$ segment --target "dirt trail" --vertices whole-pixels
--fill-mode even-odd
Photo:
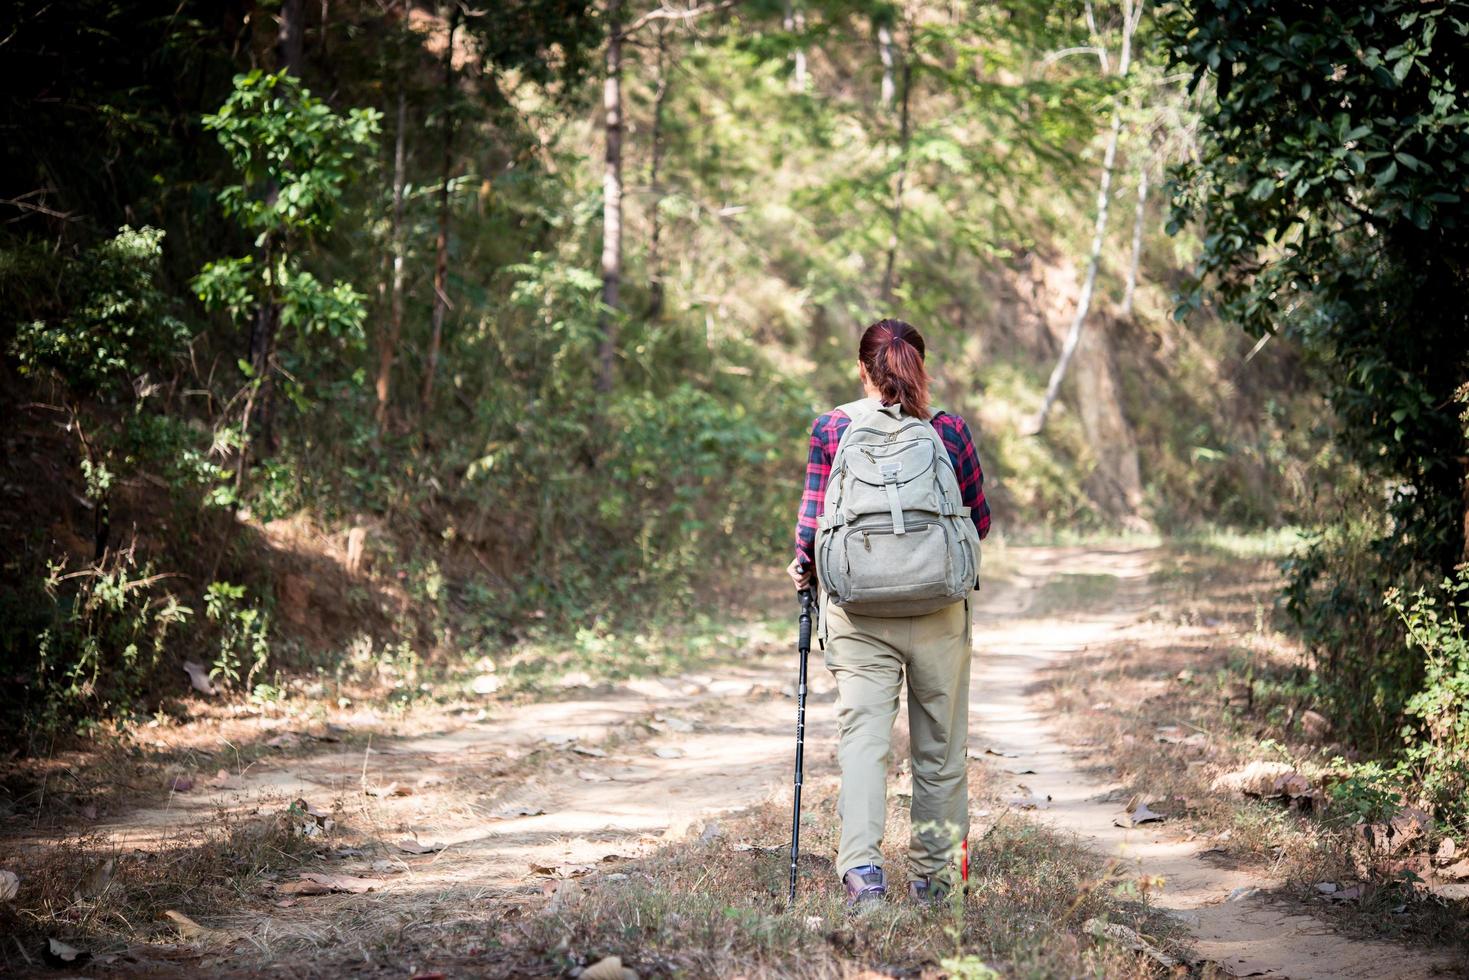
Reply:
[[[703,826],[722,812],[789,795],[793,716],[791,652],[771,648],[709,675],[638,681],[571,699],[498,710],[485,720],[439,734],[259,764],[223,788],[180,795],[97,828],[121,849],[159,847],[218,817],[218,812],[273,814],[297,796],[332,814],[340,827],[376,845],[338,855],[328,871],[383,879],[371,895],[326,895],[287,901],[267,915],[244,911],[225,927],[251,938],[262,960],[294,944],[362,950],[424,918],[469,924],[501,915],[507,903],[545,901],[534,868],[572,872],[612,855],[631,857]],[[1033,815],[1075,833],[1144,874],[1165,878],[1159,904],[1176,912],[1197,938],[1196,953],[1237,976],[1407,978],[1432,976],[1451,962],[1392,946],[1346,940],[1312,917],[1288,913],[1257,898],[1228,902],[1234,888],[1272,886],[1257,875],[1213,867],[1198,856],[1198,845],[1174,840],[1167,830],[1121,830],[1111,825],[1122,804],[1107,799],[1113,788],[1082,773],[1079,751],[1066,747],[1060,718],[1047,716],[1032,692],[1044,671],[1144,618],[1153,610],[1147,579],[1153,556],[1143,549],[1011,549],[1020,569],[1010,582],[987,589],[978,605],[971,736],[974,753],[989,747],[1014,758],[994,759],[1004,769],[1036,771],[1013,779],[1051,804]],[[1035,609],[1033,598],[1047,582],[1066,572],[1115,577],[1122,585],[1104,612]],[[812,658],[807,781],[833,775],[833,685],[816,652]],[[417,857],[394,850],[393,842],[409,838],[446,847]],[[390,789],[395,783],[404,795],[370,795],[363,788]]]
[[[1124,829],[1113,824],[1127,802],[1117,797],[1118,788],[1083,772],[1080,751],[1067,745],[1063,719],[1048,713],[1033,691],[1043,674],[1090,647],[1116,641],[1120,632],[1155,612],[1146,581],[1153,561],[1144,550],[1032,549],[1026,554],[1017,587],[998,590],[978,611],[985,624],[977,630],[972,707],[971,743],[1004,754],[1004,768],[1027,773],[1013,778],[1012,793],[1050,799],[1034,815],[1087,841],[1096,851],[1115,859],[1134,874],[1164,880],[1155,902],[1183,922],[1195,938],[1193,952],[1233,976],[1394,980],[1443,976],[1464,966],[1452,955],[1433,956],[1394,945],[1353,940],[1337,934],[1315,917],[1284,909],[1259,896],[1229,900],[1236,889],[1272,889],[1280,883],[1253,872],[1216,867],[1200,855],[1208,842],[1185,841],[1165,823]],[[1116,601],[1102,614],[1047,611],[1043,616],[1029,617],[1026,595],[1058,574],[1113,576],[1121,581]]]

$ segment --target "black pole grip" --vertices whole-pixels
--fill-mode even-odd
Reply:
[[[811,605],[812,601],[811,594],[809,589],[800,590],[801,612],[799,619],[799,638],[798,649],[802,652],[810,651],[812,627]]]

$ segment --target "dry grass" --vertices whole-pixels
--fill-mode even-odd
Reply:
[[[238,911],[242,906],[260,903],[259,893],[287,869],[297,867],[315,848],[315,843],[294,829],[283,804],[277,810],[247,817],[222,811],[208,826],[132,848],[120,847],[101,833],[81,832],[60,839],[12,848],[4,863],[20,877],[20,890],[14,900],[0,905],[0,931],[9,939],[0,950],[0,961],[15,969],[48,963],[57,966],[78,965],[89,960],[98,965],[135,966],[195,956],[192,945],[201,935],[185,936],[164,914],[172,910],[203,918]],[[56,959],[48,951],[48,940],[59,940],[83,952],[77,963]]]
[[[829,856],[836,847],[835,787],[830,784],[808,788],[799,899],[787,908],[789,804],[770,800],[612,873],[550,884],[545,902],[522,909],[485,935],[483,956],[521,976],[562,975],[613,954],[644,976],[744,977],[959,976],[965,963],[978,977],[981,963],[1014,977],[1096,976],[1121,978],[1158,976],[1160,969],[1139,954],[1093,941],[1082,926],[1096,916],[1128,925],[1165,946],[1173,943],[1174,926],[1150,912],[1134,884],[1120,880],[1075,842],[1015,814],[975,826],[971,842],[971,894],[963,906],[925,912],[896,899],[859,918],[844,909],[841,887]],[[904,881],[901,847],[888,846],[886,855],[892,893],[901,895]],[[888,840],[906,840],[907,822],[894,793]],[[477,961],[457,959],[466,969]]]
[[[1281,896],[1309,906],[1354,934],[1433,945],[1460,944],[1469,952],[1469,902],[1449,902],[1427,893],[1402,874],[1438,842],[1427,837],[1411,852],[1388,859],[1368,853],[1341,813],[1225,795],[1210,789],[1215,776],[1257,759],[1288,762],[1320,788],[1333,782],[1332,760],[1350,750],[1304,731],[1300,720],[1312,704],[1300,671],[1300,647],[1276,626],[1273,604],[1280,582],[1273,562],[1197,548],[1176,550],[1152,580],[1160,614],[1126,632],[1110,645],[1090,650],[1049,679],[1052,701],[1098,750],[1092,763],[1119,779],[1129,791],[1211,841],[1210,857],[1224,864],[1249,866],[1282,882]],[[1364,895],[1357,901],[1331,902],[1315,890],[1319,882],[1364,883]]]

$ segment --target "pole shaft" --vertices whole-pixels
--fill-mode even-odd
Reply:
[[[803,780],[804,722],[808,675],[807,668],[811,631],[811,598],[809,590],[801,590],[801,612],[799,620],[797,707],[796,742],[791,846],[788,901],[793,903],[795,899],[798,869],[801,795]]]

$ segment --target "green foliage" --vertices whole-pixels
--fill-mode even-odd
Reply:
[[[19,324],[10,350],[23,374],[52,370],[69,386],[80,393],[125,389],[134,378],[179,352],[189,338],[185,324],[172,313],[173,301],[160,283],[163,231],[147,226],[137,229],[125,226],[112,238],[72,258],[63,259],[56,278],[60,285],[50,305],[55,312],[51,316]],[[16,263],[20,259],[11,253],[5,260]]]
[[[1386,821],[1401,809],[1403,796],[1410,784],[1403,765],[1386,765],[1377,761],[1353,764],[1339,758],[1333,763],[1346,771],[1344,777],[1330,786],[1332,812],[1348,824],[1359,824]]]
[[[247,591],[244,586],[217,581],[207,587],[204,598],[207,619],[219,629],[216,653],[209,675],[229,686],[251,691],[255,675],[266,665],[269,655],[269,617],[261,608],[245,602]]]
[[[29,671],[23,713],[35,736],[45,737],[73,726],[88,731],[103,719],[127,713],[141,706],[141,695],[163,659],[174,628],[188,620],[192,612],[171,593],[158,588],[165,576],[155,575],[149,565],[137,566],[126,553],[103,566],[68,573],[62,565],[52,565],[42,585],[44,599],[39,620],[32,616],[37,657],[30,664],[12,666]]]
[[[218,197],[225,212],[251,231],[307,233],[329,230],[339,210],[343,188],[367,158],[380,131],[381,113],[374,109],[353,108],[344,117],[313,96],[288,72],[267,73],[257,70],[235,77],[233,92],[218,111],[203,118],[205,128],[215,133],[242,182],[225,187]]]
[[[1438,811],[1442,819],[1462,830],[1469,830],[1469,639],[1461,615],[1465,593],[1469,591],[1469,566],[1462,566],[1455,578],[1443,580],[1435,594],[1421,588],[1405,596],[1400,590],[1390,590],[1385,604],[1400,617],[1407,632],[1407,644],[1422,655],[1424,666],[1423,686],[1407,702],[1406,713],[1413,723],[1402,733],[1406,747],[1404,758],[1415,770],[1424,799]]]
[[[1192,71],[1195,83],[1212,77],[1216,101],[1204,112],[1199,158],[1176,172],[1173,229],[1197,220],[1204,236],[1192,306],[1212,295],[1225,315],[1256,334],[1281,333],[1301,343],[1335,410],[1334,443],[1370,483],[1363,492],[1326,504],[1315,541],[1288,564],[1287,601],[1310,650],[1317,688],[1343,733],[1362,747],[1395,758],[1391,776],[1402,784],[1407,766],[1423,781],[1421,792],[1441,806],[1464,792],[1464,721],[1447,700],[1459,691],[1462,647],[1456,633],[1462,594],[1445,588],[1432,600],[1415,586],[1450,574],[1468,550],[1464,489],[1469,473],[1469,428],[1460,416],[1464,378],[1469,375],[1469,326],[1459,299],[1469,284],[1469,233],[1461,200],[1469,167],[1469,82],[1464,55],[1469,19],[1462,5],[1387,0],[1365,4],[1270,0],[1176,0],[1160,19],[1176,61]],[[1372,787],[1383,773],[1365,771],[1343,789],[1358,810],[1379,807]]]
[[[1371,3],[1185,0],[1171,4],[1162,22],[1176,59],[1200,78],[1212,75],[1218,103],[1205,114],[1199,160],[1179,170],[1174,225],[1198,219],[1206,233],[1198,268],[1227,315],[1255,333],[1286,331],[1322,360],[1323,374],[1341,426],[1339,440],[1361,467],[1395,486],[1388,505],[1396,524],[1379,545],[1394,577],[1419,564],[1446,575],[1463,552],[1462,491],[1469,443],[1453,395],[1469,370],[1469,334],[1461,303],[1469,261],[1469,226],[1463,222],[1462,194],[1469,169],[1469,115],[1464,53],[1469,21],[1462,7],[1393,0]]]

